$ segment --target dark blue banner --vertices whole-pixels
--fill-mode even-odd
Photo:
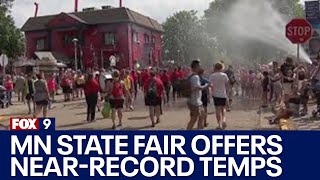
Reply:
[[[112,178],[121,179],[131,178],[140,180],[145,178],[160,179],[201,179],[212,178],[235,179],[246,179],[246,178],[263,180],[272,179],[319,179],[318,167],[317,165],[320,160],[320,132],[308,132],[298,131],[294,132],[248,131],[37,131],[0,131],[0,149],[1,179],[58,179],[87,179],[94,177],[98,179]]]

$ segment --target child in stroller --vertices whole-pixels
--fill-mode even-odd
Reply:
[[[5,87],[0,85],[0,106],[1,108],[5,108],[9,107],[9,103],[7,97],[6,89]]]

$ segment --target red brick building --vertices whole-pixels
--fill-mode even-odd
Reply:
[[[29,18],[22,28],[25,33],[26,41],[26,54],[28,58],[35,58],[35,52],[40,51],[48,51],[52,53],[56,59],[66,63],[71,67],[74,67],[75,61],[75,55],[78,59],[78,68],[82,67],[86,68],[93,67],[109,66],[109,59],[113,54],[117,59],[117,68],[133,68],[136,62],[143,66],[153,65],[154,66],[158,65],[161,60],[162,43],[161,36],[163,32],[162,26],[155,20],[124,7],[118,8],[112,8],[107,6],[99,10],[86,8],[83,12],[67,13],[62,13],[55,15]],[[74,39],[78,39],[75,49]]]

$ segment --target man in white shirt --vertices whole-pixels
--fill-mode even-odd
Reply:
[[[220,63],[215,64],[214,69],[214,73],[210,76],[209,81],[211,85],[213,98],[216,109],[216,116],[218,124],[218,129],[225,129],[227,126],[225,114],[226,114],[226,108],[228,96],[227,95],[227,87],[229,83],[229,79],[227,75],[223,72],[224,68],[224,67],[223,63],[218,62]]]
[[[192,74],[189,78],[191,87],[191,95],[188,101],[188,105],[190,112],[190,122],[188,123],[187,130],[192,130],[195,123],[198,121],[198,129],[203,129],[204,125],[204,111],[203,104],[201,99],[202,95],[202,90],[208,88],[209,84],[207,84],[203,86],[201,86],[200,77],[198,74],[201,69],[200,62],[201,61],[195,60],[194,60],[191,65],[192,70]]]

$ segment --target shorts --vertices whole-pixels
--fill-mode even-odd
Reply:
[[[38,101],[34,102],[37,104],[35,105],[47,106],[49,104],[49,100],[47,99],[45,100]]]
[[[153,99],[152,99],[145,97],[145,105],[148,106],[161,106],[162,105],[162,101],[161,97],[157,97]]]
[[[292,94],[292,83],[283,83],[283,90],[285,95],[288,95]]]
[[[202,104],[203,102],[203,107],[207,107],[210,102],[207,97],[208,96],[204,96],[201,98]]]
[[[227,98],[223,98],[213,97],[214,103],[215,106],[218,107],[225,107],[227,104]]]
[[[83,86],[76,83],[75,84],[75,89],[79,89]]]
[[[68,86],[63,86],[62,89],[64,94],[72,93],[72,88]]]
[[[29,93],[26,95],[26,100],[28,101],[33,100],[33,95]]]
[[[204,109],[202,105],[200,106],[196,106],[189,103],[188,102],[188,107],[190,111],[190,116],[195,117],[195,116],[199,116],[204,113]]]
[[[124,105],[124,99],[109,99],[109,102],[112,109],[123,109]]]
[[[165,89],[166,93],[169,93],[171,89],[171,86],[169,85],[165,85]]]
[[[179,81],[175,81],[172,85],[173,89],[173,92],[179,92],[180,90],[180,82]]]

